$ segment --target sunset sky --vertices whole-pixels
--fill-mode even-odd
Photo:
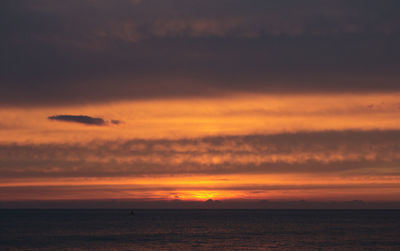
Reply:
[[[400,202],[400,2],[396,0],[162,0],[81,0],[60,1],[48,0],[1,0],[0,5],[1,54],[0,64],[0,204],[12,201],[103,200],[111,199],[153,201],[175,200],[196,201],[214,200],[341,201]]]

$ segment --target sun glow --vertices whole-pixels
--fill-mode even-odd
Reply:
[[[189,176],[153,176],[151,179],[147,177],[129,178],[56,178],[50,179],[40,178],[0,180],[0,196],[7,200],[25,200],[38,199],[42,200],[57,199],[77,199],[81,200],[94,199],[133,199],[156,200],[179,200],[196,201],[238,199],[272,199],[276,200],[289,199],[316,199],[320,200],[341,199],[350,199],[355,193],[361,198],[367,198],[377,200],[384,200],[399,197],[400,181],[400,176],[387,176],[375,177],[367,176],[347,177],[330,175],[329,179],[319,175],[282,174],[278,175],[264,174],[253,175],[245,174],[238,175],[230,174],[231,175]],[[374,192],[364,190],[364,186],[374,187]]]
[[[0,178],[1,197],[8,200],[51,199],[141,199],[184,200],[265,199],[344,198],[352,197],[380,199],[383,192],[387,198],[398,198],[400,179],[395,174],[397,161],[400,157],[397,151],[389,150],[397,145],[391,136],[381,136],[380,131],[400,129],[400,93],[387,94],[373,94],[341,95],[337,94],[281,95],[242,95],[221,98],[152,100],[81,106],[19,108],[0,109],[1,122],[0,141],[8,150],[0,151],[0,158],[16,168],[9,168],[9,177]],[[339,132],[351,129],[360,132],[375,129],[373,133],[360,136],[375,135],[376,144],[368,139],[363,147],[351,142],[344,136],[335,143],[335,136],[306,134],[334,130]],[[57,114],[84,114],[105,119],[104,125],[96,126],[77,123],[49,120],[48,117]],[[21,162],[26,170],[24,177],[14,171],[21,167]],[[363,186],[374,187],[375,192],[362,190]],[[359,170],[353,171],[355,163],[359,163]],[[369,163],[379,163],[379,166],[368,167]],[[277,139],[267,137],[281,134]],[[307,170],[314,169],[314,176]],[[220,137],[234,134],[234,137]],[[112,120],[122,121],[114,124]]]

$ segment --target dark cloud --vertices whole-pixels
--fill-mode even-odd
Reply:
[[[24,145],[6,144],[0,145],[0,177],[116,177],[152,175],[189,174],[223,174],[244,173],[289,174],[302,173],[326,175],[367,176],[381,176],[400,175],[400,131],[329,131],[317,132],[271,135],[228,136],[173,140],[141,140],[137,139],[126,141],[95,141],[85,144],[60,144]]]
[[[101,118],[97,118],[84,115],[56,115],[48,117],[48,119],[53,120],[69,122],[74,122],[89,125],[94,125],[101,126],[106,125],[106,122]]]
[[[115,125],[118,125],[124,122],[121,121],[119,120],[111,120],[110,122]]]
[[[0,102],[11,105],[36,104],[56,104],[94,102],[125,99],[138,99],[160,97],[222,95],[238,92],[352,92],[399,91],[400,41],[399,1],[349,0],[289,0],[277,1],[254,0],[250,1],[232,0],[211,1],[159,0],[134,1],[118,0],[112,2],[105,0],[75,0],[62,3],[49,0],[31,1],[26,0],[20,1],[6,0],[1,3],[0,27],[2,31],[0,67],[0,79],[1,83]]]

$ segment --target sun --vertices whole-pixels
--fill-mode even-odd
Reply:
[[[190,201],[190,200],[197,201],[205,201],[210,199],[215,200],[217,200],[234,198],[238,195],[225,191],[221,190],[221,191],[200,190],[199,190],[190,191],[180,191],[177,193],[175,193],[174,197],[177,198]]]
[[[217,192],[209,191],[196,191],[192,193],[193,198],[194,198],[198,200],[203,200],[216,199],[214,198],[219,197]]]
[[[192,201],[203,201],[217,198],[222,197],[221,194],[215,191],[209,191],[203,190],[205,191],[181,191],[174,193],[172,197],[170,196],[168,197],[175,199],[185,200]]]

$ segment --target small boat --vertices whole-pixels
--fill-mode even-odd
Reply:
[[[130,213],[130,215],[135,215],[133,210],[131,210]]]

